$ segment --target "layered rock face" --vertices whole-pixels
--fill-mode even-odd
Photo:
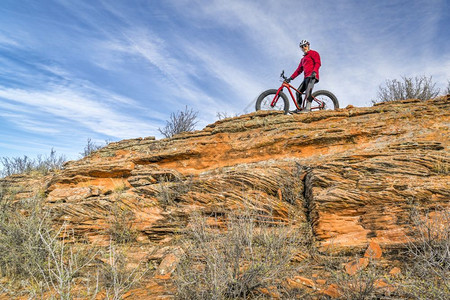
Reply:
[[[46,198],[46,206],[56,212],[54,221],[59,224],[66,222],[74,231],[77,238],[101,245],[109,242],[108,230],[118,216],[125,212],[131,226],[137,233],[137,241],[144,243],[170,241],[188,226],[190,216],[196,213],[209,216],[211,222],[220,223],[220,219],[227,211],[252,210],[269,222],[283,222],[298,226],[304,223],[311,224],[314,234],[322,249],[344,249],[366,247],[371,240],[385,247],[395,247],[406,241],[411,230],[411,209],[429,210],[428,219],[450,204],[449,150],[450,96],[424,102],[413,100],[387,103],[367,108],[352,108],[293,115],[262,111],[218,121],[199,131],[178,135],[169,139],[140,138],[112,143],[84,159],[67,163],[64,170],[42,179],[40,183]],[[23,185],[26,180],[14,176],[3,180],[13,185],[15,179]]]

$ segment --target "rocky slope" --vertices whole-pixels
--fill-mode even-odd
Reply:
[[[370,242],[375,242],[385,249],[399,247],[405,242],[413,229],[410,224],[411,210],[416,207],[421,211],[430,210],[429,219],[449,205],[450,194],[449,151],[450,95],[425,102],[411,100],[387,103],[365,108],[350,107],[336,111],[313,112],[308,114],[290,115],[262,111],[218,121],[199,131],[178,135],[169,139],[140,138],[112,143],[82,160],[68,162],[63,171],[36,179],[19,175],[0,180],[11,186],[22,186],[15,198],[22,198],[38,192],[45,195],[46,207],[55,212],[54,219],[55,224],[67,223],[74,231],[77,239],[99,245],[107,245],[114,219],[125,216],[137,236],[136,241],[142,245],[173,245],[188,226],[190,216],[197,213],[210,217],[210,222],[218,222],[218,217],[230,210],[251,210],[271,222],[282,222],[298,226],[309,224],[322,251],[365,249]]]

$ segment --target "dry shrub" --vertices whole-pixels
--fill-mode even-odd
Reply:
[[[106,299],[112,299],[117,300],[122,299],[123,295],[139,283],[141,279],[146,273],[146,269],[142,270],[140,265],[134,268],[127,267],[127,260],[124,254],[117,249],[111,241],[110,243],[108,253],[107,252],[108,257],[107,262],[99,267],[98,278],[101,286],[105,288],[106,294]]]
[[[175,177],[169,176],[163,176],[159,179],[158,190],[159,192],[157,198],[160,204],[164,207],[171,206],[169,205],[174,205],[179,201],[180,201],[182,196],[190,191],[193,183],[192,178],[185,178],[183,179]]]
[[[57,230],[53,229],[50,222],[50,213],[42,210],[42,198],[36,197],[16,202],[8,201],[7,197],[2,197],[0,208],[0,276],[5,277],[19,285],[23,285],[26,290],[36,296],[41,295],[46,290],[53,290],[60,299],[71,299],[73,285],[77,277],[82,274],[87,264],[93,260],[94,256],[90,251],[82,251],[76,247],[65,242],[66,237],[70,239],[71,234],[67,232],[64,225]]]
[[[436,83],[432,82],[432,77],[427,77],[423,74],[422,76],[410,77],[403,76],[401,80],[393,79],[394,80],[387,79],[384,86],[379,86],[378,91],[378,95],[377,99],[372,101],[374,103],[393,101],[399,100],[414,99],[426,100],[431,99],[435,97],[439,94],[439,90],[436,86]]]
[[[49,253],[41,236],[50,234],[51,230],[48,219],[48,215],[42,210],[40,205],[41,199],[37,198],[30,199],[21,203],[14,203],[6,201],[3,197],[0,213],[0,276],[5,276],[15,279],[32,278],[41,279],[43,275],[41,270],[46,268],[47,260]],[[26,215],[20,212],[26,210]]]
[[[405,246],[407,250],[405,255],[408,260],[409,267],[406,276],[403,288],[407,295],[419,299],[450,299],[450,209],[439,207],[432,211],[425,211],[422,215],[415,206],[411,213],[412,224],[414,229],[411,240]]]
[[[185,245],[185,256],[177,267],[175,280],[177,291],[177,297],[184,299],[229,299],[241,297],[245,298],[254,294],[258,288],[270,286],[280,286],[283,278],[285,278],[291,267],[289,262],[293,255],[301,246],[298,232],[286,225],[281,224],[269,226],[259,221],[257,215],[247,211],[240,214],[230,213],[225,221],[226,230],[220,229],[208,223],[206,218],[198,216],[191,218],[190,239]]]
[[[378,299],[384,296],[384,291],[378,288],[377,287],[377,283],[384,278],[385,271],[379,266],[378,262],[371,259],[367,267],[359,269],[355,274],[351,275],[347,274],[342,268],[342,264],[340,264],[338,268],[332,269],[328,268],[331,272],[331,281],[337,285],[337,289],[341,299],[353,299],[357,300],[372,299]],[[358,260],[358,257],[354,258]]]
[[[11,201],[10,191],[0,184],[0,277],[2,277],[0,290],[14,296],[27,294],[31,298],[46,298],[50,297],[62,299],[72,299],[76,297],[89,298],[94,299],[101,287],[106,291],[107,299],[118,299],[140,280],[144,273],[127,267],[125,256],[121,253],[111,243],[108,253],[108,263],[104,263],[99,259],[101,253],[88,245],[74,244],[74,233],[66,229],[64,225],[56,229],[52,226],[50,213],[42,209],[42,198],[36,197],[18,202]],[[123,239],[123,231],[119,236]]]
[[[166,126],[163,128],[158,128],[159,132],[167,138],[169,138],[177,134],[184,132],[188,132],[193,131],[197,123],[197,119],[198,113],[192,109],[188,109],[186,105],[184,111],[178,111],[175,113],[171,113],[169,121],[166,121]]]
[[[137,236],[137,232],[132,226],[135,217],[134,213],[130,210],[125,208],[125,209],[120,208],[117,204],[113,204],[110,210],[109,220],[108,218],[109,227],[106,232],[111,238],[115,242],[120,244],[134,242]]]
[[[64,164],[66,161],[66,157],[63,155],[57,157],[55,149],[51,149],[50,156],[45,156],[39,155],[34,159],[27,156],[19,157],[0,157],[0,162],[3,166],[3,170],[0,175],[9,176],[15,174],[37,172],[44,175],[48,174],[50,171],[62,169]]]

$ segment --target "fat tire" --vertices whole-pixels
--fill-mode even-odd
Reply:
[[[332,102],[334,107],[334,110],[339,109],[339,103],[336,96],[332,93],[326,90],[321,90],[314,92],[312,95],[312,97],[324,96],[329,98]],[[321,111],[323,109],[322,107]]]
[[[276,108],[272,108],[270,107],[270,103],[263,103],[264,100],[264,102],[273,100],[273,97],[272,97],[268,99],[265,98],[271,95],[275,96],[278,90],[276,89],[269,89],[260,94],[257,99],[255,107],[256,111],[261,110],[276,110]],[[281,90],[279,94],[280,98],[278,100],[277,104],[280,109],[278,109],[284,111],[284,114],[288,114],[289,110],[289,101],[286,95],[285,95]],[[280,102],[281,98],[283,100],[281,105],[280,106]]]

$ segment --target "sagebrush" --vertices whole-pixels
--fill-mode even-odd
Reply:
[[[188,132],[193,131],[197,122],[198,111],[194,111],[191,107],[190,109],[186,106],[183,111],[179,111],[170,114],[170,119],[166,122],[166,126],[163,128],[158,128],[159,132],[167,138],[169,138],[177,134],[184,132]]]
[[[289,226],[279,223],[270,225],[264,222],[259,222],[257,214],[242,211],[239,215],[230,213],[224,222],[225,230],[210,224],[205,217],[197,216],[191,219],[190,239],[185,245],[185,256],[177,267],[176,276],[177,297],[184,299],[225,299],[246,298],[258,294],[258,289],[269,286],[281,286],[282,281],[288,274],[292,267],[290,260],[302,246],[301,235]],[[221,220],[217,220],[221,225]]]
[[[411,221],[414,228],[410,241],[406,245],[407,250],[404,255],[410,265],[407,271],[405,283],[402,288],[408,295],[417,299],[450,299],[450,211],[448,208],[437,206],[434,210],[421,212],[418,208],[413,207],[411,211]]]
[[[1,157],[0,162],[3,166],[3,170],[0,175],[5,176],[9,176],[15,174],[30,173],[34,171],[45,175],[54,170],[58,170],[63,168],[64,164],[67,160],[64,155],[57,155],[55,150],[51,148],[50,155],[46,156],[39,155],[35,158],[31,158],[27,156],[19,157]]]
[[[373,103],[387,102],[391,101],[411,99],[415,99],[426,100],[434,98],[439,94],[439,88],[436,88],[436,84],[437,83],[433,82],[431,75],[430,77],[423,75],[422,76],[410,77],[402,76],[400,80],[396,79],[387,79],[384,85],[379,86],[376,100],[372,100]]]

